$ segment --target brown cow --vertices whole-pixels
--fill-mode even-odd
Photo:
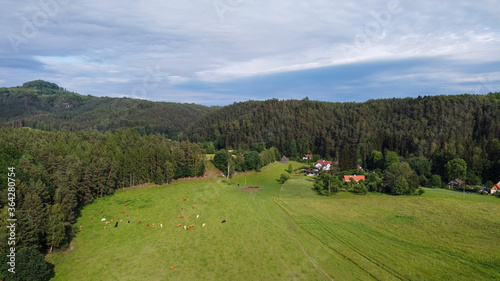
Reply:
[[[137,223],[140,224],[142,222],[140,221]]]

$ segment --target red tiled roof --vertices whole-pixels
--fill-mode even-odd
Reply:
[[[500,180],[498,183],[491,188],[493,190],[500,190]]]
[[[325,165],[330,164],[331,166],[332,162],[330,161],[318,160],[320,161],[316,162],[322,165]]]
[[[350,178],[352,178],[357,182],[359,182],[361,180],[365,180],[365,176],[363,175],[345,175],[344,177],[344,181],[350,181]]]

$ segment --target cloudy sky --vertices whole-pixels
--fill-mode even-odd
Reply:
[[[22,1],[0,0],[0,87],[16,86],[30,80],[43,79],[84,95],[120,97],[126,96],[151,100],[214,105],[225,105],[240,101],[275,98],[332,101],[364,101],[369,99],[463,93],[482,94],[500,90],[500,4],[495,0],[465,1],[458,0],[428,1],[380,0],[350,1],[324,0],[202,0],[180,1],[125,0],[119,1],[34,0]]]

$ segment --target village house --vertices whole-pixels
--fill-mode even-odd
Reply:
[[[466,186],[466,182],[458,178],[454,180],[453,180],[448,183],[448,188],[451,189],[457,187],[464,187]]]
[[[326,170],[330,170],[332,166],[332,162],[330,161],[319,160],[315,165],[314,167],[319,170],[321,169]]]
[[[312,170],[308,169],[304,169],[305,174],[308,176],[314,176],[314,172]]]
[[[361,180],[365,181],[365,176],[363,175],[344,175],[343,183],[344,181],[344,183],[349,182],[350,182],[351,178],[355,180],[357,184]]]
[[[309,160],[313,158],[313,155],[311,154],[306,154],[303,158],[303,160]]]
[[[282,163],[288,163],[289,159],[288,157],[284,156],[283,156],[280,161]]]
[[[500,190],[500,181],[490,189],[490,193],[493,194]]]

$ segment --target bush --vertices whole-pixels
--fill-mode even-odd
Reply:
[[[354,184],[353,191],[356,193],[366,195],[368,193],[368,189],[366,188],[365,184],[360,181],[360,183],[359,183],[355,185]]]
[[[281,176],[279,180],[280,183],[283,184],[291,177],[287,174],[281,174]]]
[[[418,190],[418,195],[421,195],[425,193],[425,190],[421,188]]]

